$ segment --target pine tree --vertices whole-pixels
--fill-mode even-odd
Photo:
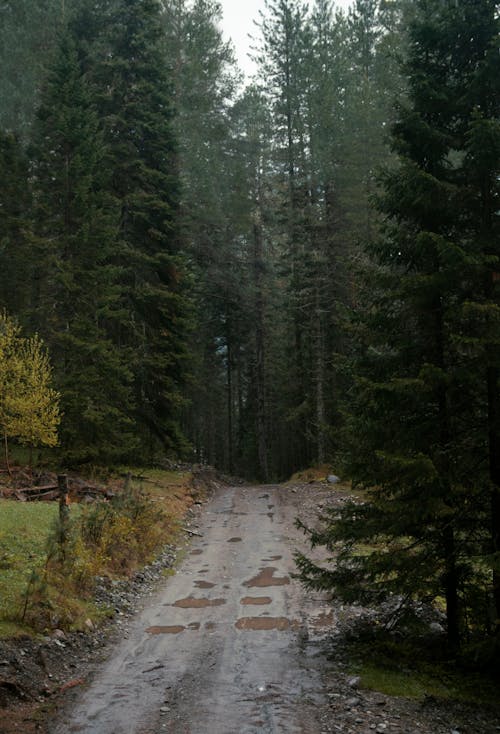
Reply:
[[[399,169],[385,173],[380,208],[387,218],[384,235],[373,247],[367,309],[361,320],[357,394],[352,407],[351,469],[355,482],[370,489],[370,502],[362,506],[350,503],[338,521],[311,535],[314,543],[326,543],[330,549],[343,545],[333,570],[319,568],[303,557],[299,559],[304,580],[314,586],[334,586],[348,597],[369,596],[381,597],[392,590],[408,598],[445,596],[450,647],[457,648],[463,628],[466,610],[485,582],[474,562],[484,536],[484,482],[475,467],[485,442],[484,399],[479,397],[476,371],[465,347],[463,309],[484,256],[470,232],[464,195],[471,182],[464,179],[462,166],[469,150],[477,107],[491,92],[492,77],[487,72],[496,36],[493,1],[485,0],[475,4],[421,0],[409,32],[410,44],[408,61],[409,103],[401,107],[392,140],[400,162]],[[353,556],[352,549],[358,542],[374,545],[372,553]],[[490,156],[488,139],[482,139],[481,156]],[[485,240],[493,247],[491,227]],[[485,202],[476,192],[472,200]],[[495,181],[491,169],[487,180]]]
[[[4,0],[0,5],[0,63],[2,71],[0,78],[0,98],[2,102],[0,109],[0,128],[15,134],[24,142],[28,140],[39,102],[41,92],[57,41],[57,34],[82,0]]]
[[[82,73],[75,40],[69,31],[61,35],[58,49],[37,115],[32,148],[35,225],[31,258],[33,287],[31,324],[44,338],[54,359],[56,384],[60,391],[63,415],[61,442],[66,459],[70,461],[94,460],[126,455],[132,446],[130,410],[130,376],[126,352],[121,352],[107,334],[117,318],[118,301],[117,270],[110,263],[118,235],[118,210],[105,190],[105,149],[90,91]]]
[[[187,342],[190,319],[189,289],[190,281],[185,257],[181,254],[181,237],[179,229],[179,176],[171,97],[172,91],[166,68],[160,4],[155,0],[121,0],[104,8],[101,35],[95,45],[95,65],[90,76],[99,91],[99,114],[103,122],[107,154],[104,165],[110,172],[109,189],[120,209],[119,246],[112,259],[121,272],[121,320],[113,334],[114,344],[128,349],[134,386],[135,419],[144,447],[152,452],[157,445],[174,450],[183,446],[183,440],[179,430],[179,412],[183,402],[181,387],[186,377],[189,361]]]
[[[464,119],[459,129],[463,157],[456,174],[463,193],[460,202],[465,241],[478,266],[471,275],[462,316],[466,326],[461,332],[462,342],[470,357],[469,371],[476,375],[476,404],[486,406],[480,416],[485,416],[478,426],[477,414],[473,426],[476,439],[476,455],[482,455],[483,446],[487,445],[487,457],[483,464],[489,468],[484,479],[488,486],[490,524],[486,531],[491,533],[488,561],[492,569],[493,580],[492,589],[496,617],[495,628],[500,629],[500,351],[499,346],[500,324],[500,218],[499,214],[500,184],[498,173],[500,166],[500,25],[497,2],[484,2],[465,5],[458,10],[456,21],[461,42],[458,52],[462,65],[458,93],[460,108]],[[473,63],[467,63],[468,57],[472,57]]]
[[[28,162],[19,140],[12,134],[0,133],[0,307],[7,309],[18,316],[25,311],[29,292],[29,280],[27,266],[30,223],[30,196],[28,182]]]

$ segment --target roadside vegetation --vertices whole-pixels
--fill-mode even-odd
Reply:
[[[108,476],[107,489],[113,493],[110,500],[70,504],[63,528],[57,502],[22,502],[2,499],[0,517],[0,637],[26,633],[30,634],[60,628],[65,630],[84,629],[86,624],[99,622],[109,611],[93,603],[93,592],[96,576],[107,576],[114,579],[127,577],[152,560],[162,547],[175,542],[182,527],[183,518],[193,502],[193,491],[190,472],[179,472],[156,469],[133,469],[124,466],[119,474]]]

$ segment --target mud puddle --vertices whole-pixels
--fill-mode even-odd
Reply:
[[[245,597],[240,600],[240,605],[271,605],[272,601],[271,597]]]
[[[261,588],[277,586],[290,585],[290,578],[286,576],[284,577],[278,577],[273,574],[278,570],[274,567],[267,567],[262,569],[258,575],[249,580],[244,582],[243,586],[250,588]]]
[[[235,625],[236,629],[248,631],[267,631],[276,630],[283,631],[288,630],[293,627],[297,628],[298,622],[291,622],[288,618],[282,617],[246,617],[238,619]]]
[[[299,584],[292,579],[294,545],[287,539],[294,530],[294,516],[280,498],[277,488],[221,487],[209,504],[199,529],[204,541],[187,551],[175,575],[166,580],[164,587],[127,629],[113,655],[87,688],[74,694],[75,706],[50,729],[50,734],[66,734],[77,726],[87,734],[265,734],[317,734],[322,731],[315,706],[308,703],[321,693],[320,671],[316,659],[313,668],[305,651],[306,636],[297,634],[306,596]],[[286,534],[277,535],[274,526],[279,523],[286,526]],[[279,685],[279,695],[269,695],[275,685]],[[273,588],[273,593],[252,591]],[[210,589],[219,589],[212,599]]]
[[[226,604],[226,600],[221,598],[215,599],[188,597],[175,601],[171,606],[180,608],[185,609],[200,609],[210,607],[217,607]]]

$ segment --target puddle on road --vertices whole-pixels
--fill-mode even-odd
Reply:
[[[268,558],[262,559],[262,562],[274,562],[282,559],[282,555],[276,555]]]
[[[272,510],[274,508],[274,504],[268,504],[268,510]]]
[[[198,622],[193,622],[188,625],[188,629],[196,631],[200,629],[200,623]]]
[[[243,585],[249,588],[259,587],[260,588],[266,587],[287,585],[290,584],[290,578],[286,576],[284,577],[275,577],[274,573],[277,569],[274,567],[266,567],[255,577],[243,583]]]
[[[176,607],[185,608],[202,608],[220,606],[226,604],[226,599],[212,599],[204,598],[186,597],[188,598],[181,599],[175,602],[172,606]]]
[[[189,554],[194,555],[200,555],[204,552],[203,551],[202,549],[195,549],[189,552],[191,553]]]
[[[209,572],[209,569],[202,569],[198,571],[198,574],[205,574]]]
[[[209,631],[214,631],[217,625],[213,622],[208,622],[206,623],[205,624],[205,629]]]
[[[198,588],[205,589],[209,589],[214,587],[216,585],[213,583],[202,580],[197,580],[194,582],[194,586]]]
[[[311,619],[311,623],[314,628],[331,628],[335,621],[333,611],[328,612],[323,612],[317,616]]]
[[[238,537],[232,537],[234,538],[230,538],[227,542],[229,543],[233,543],[242,542],[242,538]]]
[[[274,515],[274,513],[273,512],[269,512],[268,514],[267,512],[267,516],[272,520],[270,521],[273,521]]]
[[[240,604],[245,605],[268,605],[272,603],[271,597],[245,597],[240,600]]]
[[[234,626],[239,630],[252,631],[265,631],[274,630],[285,631],[295,626],[296,622],[291,622],[288,618],[282,617],[248,617],[238,619]]]
[[[175,626],[153,626],[146,629],[146,632],[152,635],[173,634],[179,634],[185,631],[186,627],[179,625]]]

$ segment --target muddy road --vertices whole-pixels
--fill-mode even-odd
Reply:
[[[70,708],[62,711],[50,730],[55,734],[82,732],[89,734],[248,734],[255,732],[316,734],[322,730],[317,714],[325,700],[320,673],[322,667],[320,646],[321,622],[328,614],[318,596],[311,598],[291,575],[294,571],[293,550],[304,543],[303,535],[293,527],[297,509],[289,501],[291,489],[272,487],[221,487],[203,511],[199,530],[176,573],[133,620],[126,636]]]

